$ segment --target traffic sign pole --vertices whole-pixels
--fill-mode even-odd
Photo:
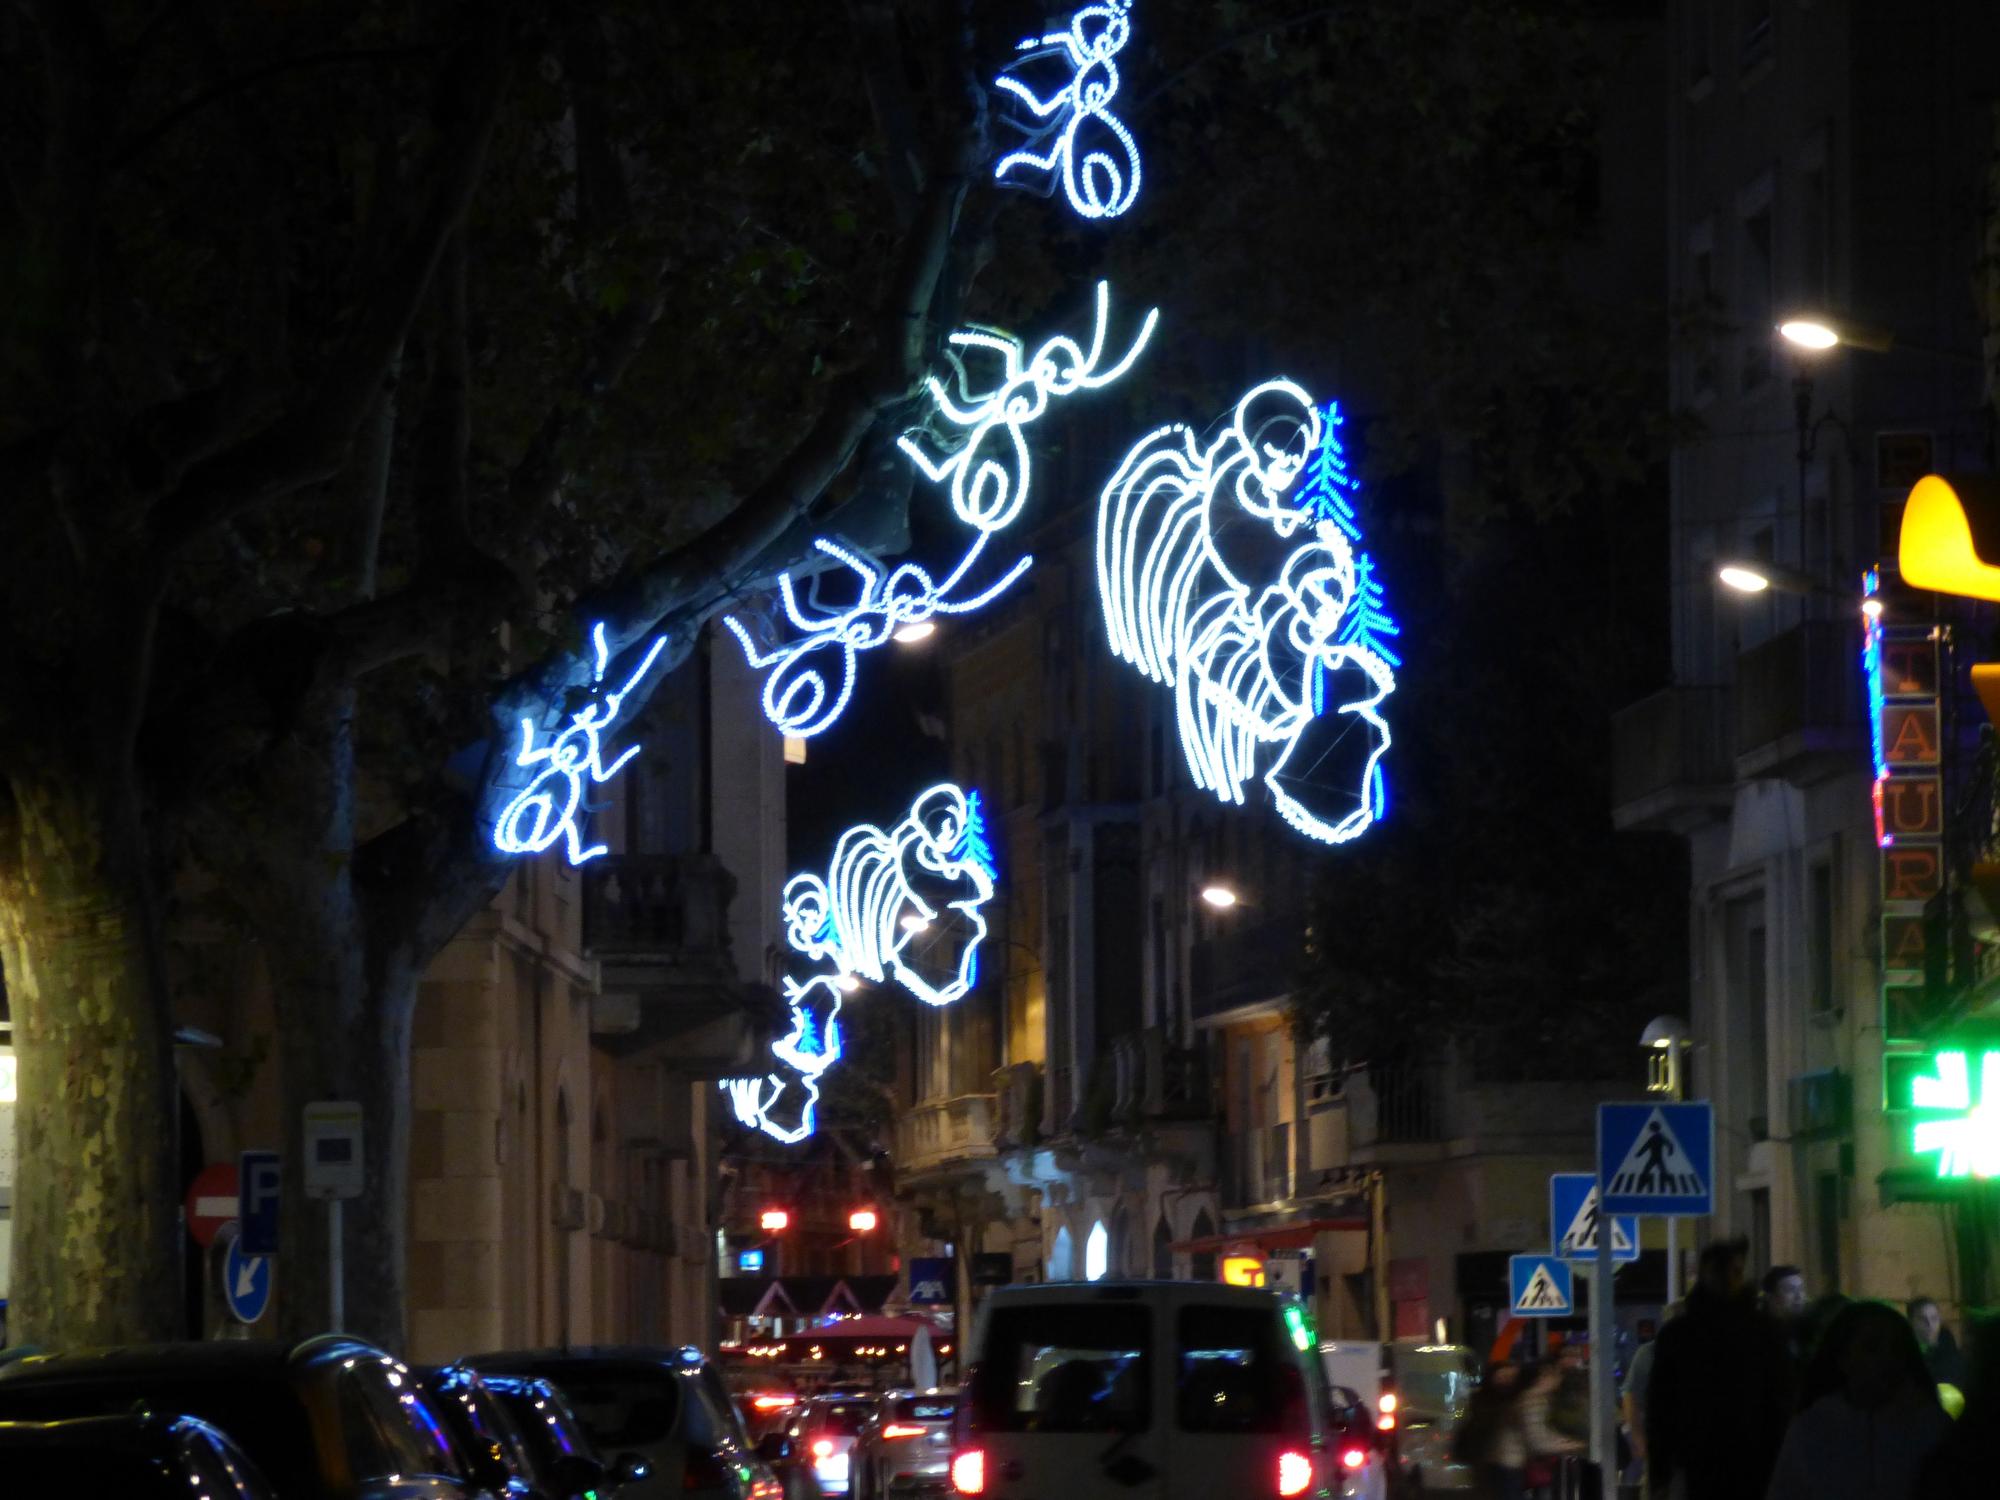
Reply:
[[[329,1332],[342,1333],[344,1322],[344,1268],[343,1264],[342,1199],[336,1197],[328,1200],[329,1247]]]
[[[1613,1494],[1614,1482],[1610,1426],[1609,1422],[1611,1362],[1610,1358],[1611,1286],[1613,1271],[1613,1219],[1601,1212],[1596,1237],[1596,1255],[1589,1296],[1589,1370],[1591,1455],[1600,1475],[1600,1494]],[[1599,1182],[1599,1203],[1604,1198]]]

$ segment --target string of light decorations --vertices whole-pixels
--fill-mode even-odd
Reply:
[[[1025,39],[994,82],[1019,108],[1006,117],[1027,139],[1023,147],[1004,156],[995,166],[995,179],[1005,181],[1024,171],[1046,173],[1045,191],[1052,192],[1059,183],[1075,212],[1088,219],[1118,217],[1134,205],[1141,183],[1141,157],[1131,132],[1109,107],[1121,83],[1114,57],[1129,43],[1131,0],[1109,0],[1077,10],[1065,30]],[[1021,73],[1063,75],[1062,85],[1044,95],[1024,81]]]
[[[843,1055],[839,1018],[843,997],[863,983],[892,983],[932,1006],[949,1005],[966,995],[977,981],[979,948],[988,930],[982,909],[995,893],[996,863],[977,794],[943,782],[918,795],[905,818],[889,831],[865,824],[849,828],[838,839],[826,873],[798,873],[785,886],[780,907],[788,945],[804,958],[831,967],[802,981],[788,976],[783,983],[792,1028],[770,1048],[778,1065],[760,1076],[724,1080],[721,1086],[738,1121],[791,1145],[814,1132],[820,1078]]]

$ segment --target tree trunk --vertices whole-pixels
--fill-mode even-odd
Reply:
[[[144,869],[128,841],[117,837],[109,799],[84,771],[12,772],[0,784],[0,942],[18,1069],[15,1126],[17,1146],[9,1332],[14,1341],[66,1347],[169,1338],[180,1332],[180,1195],[176,1172],[178,1106],[170,1015],[153,985],[146,938]]]

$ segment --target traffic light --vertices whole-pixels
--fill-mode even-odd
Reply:
[[[848,1221],[850,1230],[857,1234],[865,1234],[873,1232],[878,1226],[878,1216],[874,1208],[859,1208],[850,1213]]]
[[[787,1210],[780,1208],[768,1208],[762,1211],[759,1221],[760,1228],[767,1233],[781,1233],[789,1227],[790,1218]]]

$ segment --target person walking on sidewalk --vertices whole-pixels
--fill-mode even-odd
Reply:
[[[1856,1302],[1835,1319],[1813,1359],[1806,1387],[1806,1404],[1785,1435],[1767,1500],[1911,1500],[1921,1464],[1952,1430],[1913,1330],[1895,1308],[1880,1302]]]

